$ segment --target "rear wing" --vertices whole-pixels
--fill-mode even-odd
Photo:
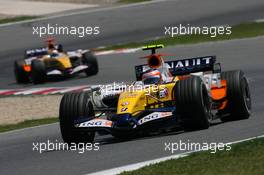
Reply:
[[[218,65],[220,68],[220,64],[218,63],[216,63],[216,56],[205,56],[203,57],[199,57],[186,59],[171,61],[166,61],[165,64],[167,64],[169,67],[170,73],[174,76],[183,75],[198,72],[214,71],[215,67],[215,65]],[[137,81],[141,80],[142,74],[149,69],[150,69],[148,65],[146,64],[142,65],[139,65],[135,66],[135,70],[136,76]]]
[[[47,55],[48,53],[48,49],[47,47],[43,47],[41,48],[31,49],[25,50],[25,58],[35,57],[44,56],[42,55]],[[58,49],[59,45],[55,45],[55,47],[54,45],[55,49]]]

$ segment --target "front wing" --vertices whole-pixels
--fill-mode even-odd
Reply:
[[[172,111],[154,111],[156,112],[151,112],[151,113],[141,117],[137,119],[133,119],[135,118],[131,117],[132,124],[124,127],[119,125],[119,121],[113,121],[105,119],[99,118],[95,118],[75,125],[76,128],[80,128],[84,129],[97,131],[98,130],[106,130],[111,132],[113,130],[133,130],[140,129],[144,128],[144,126],[158,123],[158,125],[162,123],[162,121],[168,120],[171,119],[173,120],[177,118],[173,113]]]

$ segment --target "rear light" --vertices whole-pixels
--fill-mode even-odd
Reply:
[[[29,72],[31,71],[31,66],[29,65],[24,64],[23,66],[24,70],[24,71]]]

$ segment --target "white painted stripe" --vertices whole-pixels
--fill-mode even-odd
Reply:
[[[89,87],[82,89],[82,91],[91,91],[91,88]]]
[[[11,90],[0,90],[0,93],[2,93],[10,91]]]
[[[258,23],[263,23],[264,21],[264,19],[258,19],[254,21]]]
[[[130,48],[128,49],[116,50],[117,53],[133,53],[138,51],[142,49],[143,48]]]
[[[103,85],[91,85],[91,86],[89,87],[93,89],[101,86]]]
[[[113,54],[115,52],[113,50],[109,50],[107,51],[103,51],[95,52],[95,55],[100,56],[100,55],[104,55]]]
[[[78,90],[90,87],[88,86],[78,86],[76,87],[68,88],[58,91],[58,93],[65,93]]]
[[[131,48],[127,49],[119,49],[115,50],[101,51],[95,52],[95,55],[99,56],[102,55],[118,54],[123,53],[133,53],[138,51],[142,49],[140,48]]]
[[[27,95],[37,92],[42,91],[46,89],[51,89],[49,88],[35,88],[27,90],[26,90],[15,93],[12,95]]]
[[[137,163],[123,166],[115,168],[110,169],[88,174],[86,175],[103,175],[105,174],[110,175],[114,175],[119,174],[125,171],[131,171],[136,170],[143,167],[153,164],[159,163],[164,161],[172,159],[176,159],[180,158],[185,157],[192,153],[201,151],[203,150],[194,150],[196,151],[191,151],[184,153],[179,154],[165,157],[160,158],[147,161]],[[247,141],[258,138],[264,138],[264,135],[260,135],[260,136],[253,137],[236,141],[225,143],[228,144],[234,144],[242,142]]]
[[[62,93],[60,92],[66,89],[67,88],[62,87],[64,88],[59,88],[56,90],[52,92],[48,93],[49,94],[53,94]]]
[[[13,91],[15,89],[3,89],[5,90],[0,90],[0,94],[3,93],[10,92],[8,91]]]
[[[71,16],[83,14],[95,13],[96,12],[106,11],[118,9],[134,7],[138,6],[151,4],[163,2],[168,1],[166,0],[154,0],[150,1],[142,2],[139,3],[129,4],[117,6],[111,7],[101,8],[91,9],[80,11],[82,10],[75,12],[58,15],[55,15],[46,17],[29,20],[14,22],[7,23],[3,24],[0,25],[0,27],[9,26],[19,24],[23,24],[31,22],[37,22],[45,20],[53,19],[58,18]]]

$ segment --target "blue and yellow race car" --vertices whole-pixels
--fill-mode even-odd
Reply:
[[[151,50],[151,54],[143,57],[147,59],[147,64],[135,66],[136,81],[131,84],[115,84],[102,87],[96,87],[90,92],[82,92],[65,94],[61,100],[59,117],[60,121],[60,127],[63,140],[68,143],[77,142],[93,142],[96,132],[104,131],[118,138],[131,138],[141,133],[178,128],[182,128],[185,130],[207,129],[210,125],[211,121],[219,118],[223,121],[245,119],[250,116],[251,108],[251,99],[249,87],[247,79],[242,71],[233,71],[221,72],[221,65],[216,62],[216,56],[207,56],[169,61],[165,62],[163,59],[164,55],[156,53],[156,50],[163,47],[163,45],[145,46],[142,50]]]
[[[34,84],[38,84],[46,82],[48,78],[61,77],[71,77],[74,75],[84,72],[88,76],[97,74],[98,70],[98,65],[97,60],[94,54],[87,50],[80,50],[64,52],[61,44],[55,45],[54,43],[54,39],[47,39],[47,47],[26,50],[24,59],[19,59],[14,62],[14,71],[17,83],[26,83],[33,82]]]

